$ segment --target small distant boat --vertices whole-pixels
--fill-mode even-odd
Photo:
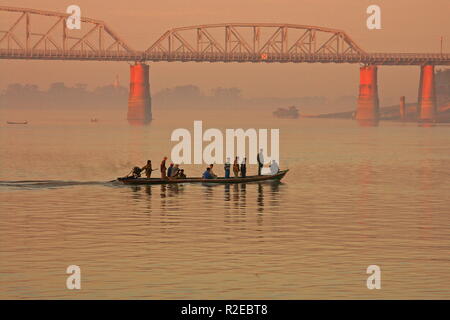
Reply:
[[[211,184],[209,183],[222,184],[245,183],[251,182],[272,181],[280,181],[286,174],[289,170],[288,169],[280,171],[276,174],[272,175],[250,176],[237,178],[226,178],[222,177],[214,179],[193,178],[179,179],[172,179],[150,178],[137,178],[129,177],[117,178],[117,180],[125,184],[132,185],[153,185],[170,184],[193,183],[204,183]]]
[[[295,106],[291,106],[288,108],[279,108],[275,111],[273,113],[274,116],[278,118],[284,118],[297,119],[299,116],[299,111]]]
[[[24,125],[28,124],[28,121],[8,121],[5,123],[9,124],[18,125],[16,124]]]

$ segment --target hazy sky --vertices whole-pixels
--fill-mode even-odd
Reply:
[[[136,50],[145,50],[168,29],[180,26],[227,22],[272,22],[314,25],[343,29],[366,51],[393,52],[440,52],[440,35],[444,36],[444,52],[450,52],[450,0],[231,0],[227,1],[209,0],[138,0],[130,1],[84,0],[2,0],[1,5],[41,9],[64,12],[68,5],[75,4],[81,7],[83,16],[104,20],[110,26]],[[216,87],[241,87],[246,97],[323,95],[332,97],[357,94],[359,71],[358,65],[342,64],[302,64],[174,63],[159,62],[151,64],[151,88],[154,93],[162,88],[186,84],[195,84],[207,90]],[[63,81],[69,84],[86,83],[91,87],[113,82],[117,73],[123,85],[128,85],[129,68],[126,62],[61,62],[0,60],[0,88],[4,88],[9,82],[36,83],[43,87],[55,81]],[[417,99],[418,67],[386,67],[379,68],[380,99],[387,103],[405,94],[409,102]],[[366,26],[366,8],[373,3],[382,8],[382,30],[368,30]]]

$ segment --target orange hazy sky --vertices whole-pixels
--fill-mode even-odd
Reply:
[[[1,5],[32,8],[63,12],[72,4],[80,5],[83,16],[104,20],[111,27],[135,49],[144,50],[168,29],[180,26],[227,22],[275,22],[324,26],[345,30],[365,51],[382,52],[440,52],[440,37],[444,36],[444,52],[450,52],[450,0],[230,0],[226,1],[212,0],[166,0],[162,1],[144,0],[125,1],[89,0],[2,0]],[[357,94],[359,72],[358,65],[342,64],[298,64],[172,63],[160,62],[151,64],[151,84],[152,92],[177,85],[196,84],[206,91],[215,87],[240,87],[246,97],[282,96],[286,97],[322,95],[332,97]],[[128,85],[129,68],[126,62],[23,61],[0,60],[0,90],[10,83],[35,83],[45,88],[52,82],[63,81],[68,84],[87,83],[90,87],[112,83],[117,73],[123,85]],[[379,69],[380,98],[385,104],[397,100],[400,95],[406,95],[409,102],[417,99],[418,67],[383,67]],[[381,7],[382,30],[368,30],[366,26],[366,7],[374,3]]]

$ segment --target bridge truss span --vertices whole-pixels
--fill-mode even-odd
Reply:
[[[22,8],[0,6],[0,55],[18,59],[53,59],[57,58],[66,59],[74,59],[78,57],[82,60],[87,57],[105,57],[105,61],[111,57],[120,57],[128,55],[135,56],[134,51],[107,25],[102,21],[81,16],[81,29],[70,30],[65,24],[70,14]]]
[[[231,23],[227,24],[215,24],[186,27],[172,29],[163,34],[151,47],[146,50],[146,54],[163,54],[167,55],[188,53],[230,56],[245,55],[256,56],[264,58],[272,54],[282,55],[299,54],[334,54],[338,55],[349,54],[361,54],[365,53],[345,32],[333,29],[311,26],[288,24],[250,23]]]
[[[348,34],[341,30],[307,25],[271,23],[234,23],[212,24],[175,28],[167,31],[145,51],[135,51],[104,22],[81,16],[81,30],[71,30],[65,25],[70,14],[31,9],[0,6],[0,59],[14,59],[115,61],[152,62],[164,61],[195,62],[312,63],[349,63],[371,65],[450,65],[450,53],[368,53],[355,43]]]

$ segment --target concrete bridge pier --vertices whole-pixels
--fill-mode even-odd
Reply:
[[[149,65],[142,63],[136,63],[130,66],[130,87],[128,103],[128,111],[127,118],[129,123],[133,125],[141,125],[149,123],[152,119],[151,102],[149,79]]]
[[[421,122],[433,122],[436,118],[436,105],[435,82],[434,65],[422,65],[421,68],[420,80],[418,96],[418,112],[419,116],[418,120]]]
[[[377,75],[377,66],[371,65],[367,65],[360,68],[360,74],[359,95],[357,103],[357,108],[355,118],[357,120],[362,124],[373,125],[378,123],[379,117],[379,100],[378,96]]]

